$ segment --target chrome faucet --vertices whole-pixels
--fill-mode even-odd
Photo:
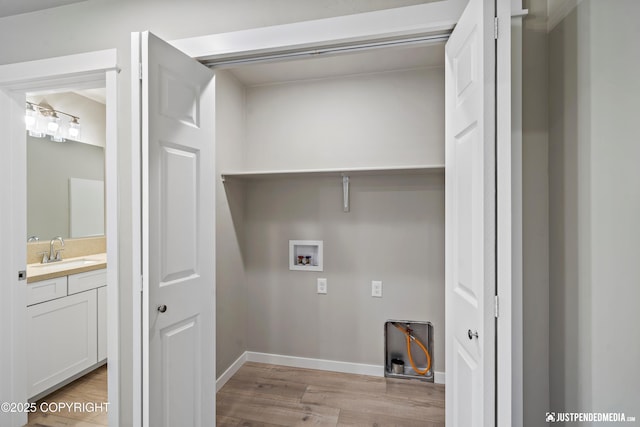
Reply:
[[[61,253],[65,245],[63,237],[58,236],[53,238],[50,242],[50,250],[48,258],[43,256],[43,263],[48,263],[60,261],[62,260]],[[61,249],[55,251],[54,247],[57,240],[61,243]]]

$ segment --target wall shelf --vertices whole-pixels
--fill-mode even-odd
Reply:
[[[319,169],[297,170],[276,170],[254,171],[232,171],[220,173],[223,181],[227,179],[240,179],[244,180],[255,179],[284,178],[291,177],[306,176],[329,177],[334,176],[338,177],[343,176],[369,176],[392,175],[415,175],[438,174],[444,173],[444,165],[416,165],[412,166],[369,167],[355,168],[335,168]]]

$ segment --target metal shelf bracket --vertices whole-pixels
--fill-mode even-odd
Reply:
[[[343,194],[343,212],[347,213],[350,212],[349,191],[350,183],[350,179],[348,175],[342,174]]]

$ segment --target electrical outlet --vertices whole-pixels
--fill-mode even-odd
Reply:
[[[318,278],[317,281],[317,293],[320,294],[327,294],[327,279],[325,278]]]
[[[372,297],[382,297],[382,281],[372,281],[371,284],[371,293]]]

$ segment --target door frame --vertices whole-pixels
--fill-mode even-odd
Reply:
[[[26,402],[28,398],[26,384],[26,282],[17,281],[17,271],[26,270],[26,235],[13,232],[13,227],[20,229],[26,226],[26,137],[23,121],[26,92],[54,89],[79,89],[105,86],[106,90],[106,138],[105,155],[107,266],[107,306],[108,378],[109,424],[116,426],[119,420],[119,381],[120,375],[119,352],[119,284],[118,249],[119,243],[117,158],[118,154],[117,121],[117,49],[98,51],[5,65],[0,66],[0,104],[3,112],[0,116],[0,128],[9,130],[7,135],[0,143],[1,150],[9,155],[0,157],[0,168],[5,185],[0,194],[0,218],[3,218],[0,228],[9,239],[0,246],[0,256],[3,260],[0,280],[13,286],[0,286],[0,308],[2,312],[2,327],[0,335],[4,344],[0,350],[0,378],[9,380],[0,382],[0,394],[6,402]],[[20,426],[27,422],[27,413],[0,413],[3,425]]]

